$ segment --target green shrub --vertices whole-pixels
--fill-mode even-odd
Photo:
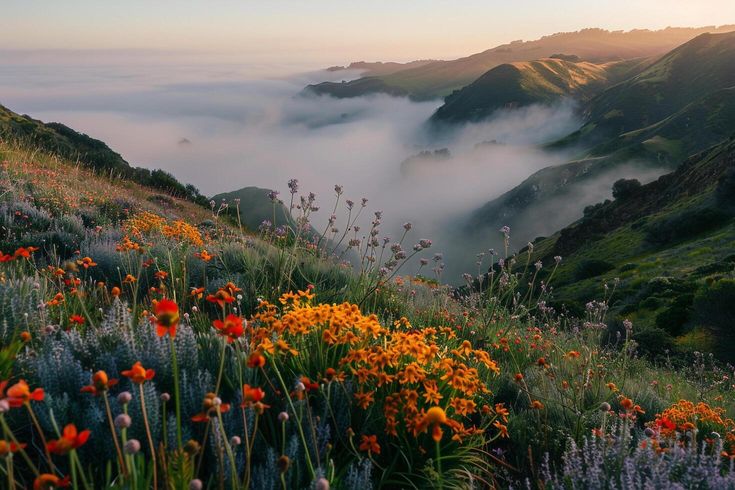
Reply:
[[[734,331],[733,324],[735,321],[735,280],[731,279],[721,279],[705,286],[695,295],[693,303],[694,319],[699,323],[715,329],[721,332],[729,335]]]
[[[680,335],[684,332],[684,328],[691,317],[692,310],[693,294],[685,294],[678,297],[665,309],[657,315],[655,321],[656,327],[669,333],[674,336]]]
[[[680,242],[694,237],[706,232],[720,228],[729,222],[731,216],[723,211],[711,208],[698,208],[684,211],[674,215],[660,219],[650,224],[646,228],[645,240],[650,244],[658,246]]]
[[[588,259],[580,262],[576,268],[575,273],[575,277],[577,280],[581,280],[598,276],[615,268],[614,265],[605,261],[597,259]]]

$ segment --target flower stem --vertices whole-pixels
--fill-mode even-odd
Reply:
[[[155,449],[149,424],[147,414],[143,384],[139,384],[140,398],[140,402],[144,425],[151,453],[151,460],[153,464],[153,488],[157,490],[157,463]]]
[[[177,444],[178,449],[182,449],[182,431],[181,406],[179,380],[179,373],[176,350],[173,337],[170,336],[170,345],[172,360],[172,365],[174,380],[174,389],[175,407],[177,431]]]

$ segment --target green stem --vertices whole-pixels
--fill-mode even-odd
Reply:
[[[300,417],[298,417],[297,413],[288,389],[277,367],[275,362],[271,363],[275,372],[283,389],[292,412],[297,420],[297,428],[304,447],[304,452],[311,479],[314,479],[316,474],[314,470],[306,438],[303,429]]]
[[[174,389],[175,407],[177,431],[177,441],[178,449],[183,448],[182,439],[182,431],[181,406],[179,380],[179,373],[176,350],[173,337],[170,336],[170,345],[172,360],[172,365],[174,380]]]

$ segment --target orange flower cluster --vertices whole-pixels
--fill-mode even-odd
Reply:
[[[205,243],[199,230],[195,227],[182,220],[176,220],[169,224],[166,218],[148,211],[141,211],[124,222],[123,229],[128,233],[118,247],[119,250],[139,250],[140,244],[132,240],[130,236],[140,240],[146,235],[158,233],[168,238],[189,243],[200,248]]]
[[[400,426],[415,436],[431,428],[434,437],[442,431],[426,418],[431,408],[436,407],[448,414],[439,424],[451,428],[455,440],[459,441],[484,429],[475,426],[465,427],[463,422],[479,410],[478,404],[490,393],[483,380],[490,374],[499,374],[499,367],[486,351],[474,348],[469,341],[459,342],[453,329],[447,327],[415,329],[405,317],[396,322],[393,329],[383,328],[375,315],[364,316],[357,305],[346,303],[337,305],[321,304],[312,305],[313,294],[309,291],[284,294],[279,300],[283,309],[264,301],[247,326],[253,352],[266,352],[272,355],[298,355],[300,344],[310,345],[304,338],[318,338],[327,348],[350,347],[339,362],[341,370],[354,378],[356,390],[354,394],[355,404],[366,411],[380,399],[388,435],[397,436]],[[494,410],[485,406],[484,412],[497,416]],[[341,378],[333,368],[332,379]]]
[[[19,259],[30,259],[33,253],[40,249],[37,247],[20,247],[12,254],[4,254],[0,251],[0,263],[4,262],[8,262]]]
[[[677,433],[697,430],[709,442],[713,442],[712,434],[717,432],[724,440],[724,447],[723,456],[735,459],[735,421],[727,417],[725,409],[721,407],[713,407],[703,402],[696,403],[686,400],[681,400],[656,416],[655,420],[650,424],[660,437],[667,438],[676,438]]]

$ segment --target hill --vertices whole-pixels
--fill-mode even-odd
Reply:
[[[666,54],[639,74],[603,92],[586,106],[586,124],[568,139],[575,143],[598,143],[605,139],[652,125],[674,114],[693,102],[716,91],[735,86],[735,32],[719,34],[703,34]],[[596,153],[603,153],[608,149],[604,146]]]
[[[713,311],[704,311],[698,303],[695,292],[705,284],[712,284],[735,269],[735,139],[730,139],[688,159],[677,170],[641,187],[618,184],[617,198],[586,208],[583,218],[553,234],[534,243],[535,257],[545,263],[554,263],[554,256],[563,256],[565,265],[554,279],[558,303],[577,312],[600,291],[602,282],[612,285],[615,277],[620,279],[613,307],[613,314],[625,316],[641,328],[640,337],[659,335],[665,345],[667,337],[675,337],[678,347],[711,350],[729,359],[733,358],[729,345],[733,340],[728,321],[725,330]]]
[[[579,157],[565,164],[542,169],[511,190],[476,210],[468,220],[468,230],[495,229],[504,225],[516,226],[532,217],[544,227],[539,233],[548,233],[563,225],[560,220],[579,218],[584,206],[607,196],[612,182],[621,177],[653,178],[679,165],[684,159],[717,143],[731,134],[735,117],[735,33],[704,34],[665,55],[639,74],[604,91],[590,101],[586,109],[587,121],[581,129],[550,148],[591,145],[588,150],[583,150]]]
[[[614,83],[625,73],[641,64],[641,59],[630,62],[613,62],[601,64],[579,61],[569,61],[559,57],[523,62],[517,62],[499,65],[485,73],[472,83],[446,97],[444,103],[432,117],[432,122],[462,122],[475,121],[485,118],[497,109],[510,108],[535,104],[550,104],[564,97],[588,99],[608,85]]]
[[[608,31],[601,29],[586,29],[579,31],[553,34],[533,41],[516,41],[498,46],[473,55],[449,61],[436,61],[415,67],[403,69],[378,77],[386,89],[401,91],[418,100],[444,97],[469,84],[489,70],[501,64],[522,61],[530,61],[550,57],[556,54],[575,55],[583,60],[596,63],[661,55],[703,33],[710,32],[729,32],[735,30],[735,26],[706,26],[697,28],[670,28],[659,30]],[[360,87],[361,83],[356,80],[346,83],[353,85],[353,90],[338,89],[339,84],[322,84],[319,93],[345,97],[364,95]],[[376,87],[372,84],[364,87]]]
[[[144,185],[162,190],[170,194],[197,202],[204,205],[207,201],[194,186],[182,184],[170,174],[162,170],[151,170],[133,167],[106,144],[85,134],[76,131],[60,123],[45,123],[25,115],[18,114],[0,104],[0,141],[12,142],[25,147],[31,147],[86,166],[98,172],[119,178],[131,180]]]
[[[231,208],[229,214],[233,215],[233,210],[236,205],[236,200],[239,200],[240,216],[243,225],[252,231],[256,231],[265,220],[270,222],[277,227],[285,224],[290,226],[294,226],[294,222],[285,205],[280,202],[274,204],[268,195],[271,190],[253,186],[249,186],[235,191],[218,194],[212,198],[216,203],[225,202],[229,204]]]

